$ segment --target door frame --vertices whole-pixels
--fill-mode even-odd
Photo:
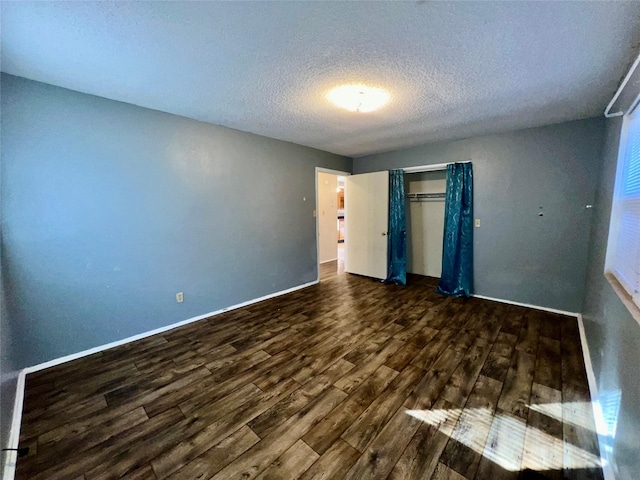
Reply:
[[[352,174],[348,172],[330,169],[316,166],[315,169],[315,216],[315,220],[316,232],[315,236],[316,246],[316,259],[317,275],[316,282],[320,282],[319,253],[319,218],[317,213],[319,209],[318,201],[318,174],[319,172],[331,174],[339,176],[351,176]]]

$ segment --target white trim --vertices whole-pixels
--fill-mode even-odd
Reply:
[[[627,290],[624,285],[619,282],[617,277],[614,273],[606,272],[604,276],[609,283],[612,289],[627,309],[636,322],[640,325],[640,306],[634,301],[633,296]]]
[[[315,167],[315,169],[316,173],[320,172],[337,175],[338,176],[348,176],[352,175],[351,173],[337,170],[330,169],[322,167]]]
[[[577,318],[582,349],[585,368],[587,376],[591,399],[591,404],[595,421],[603,472],[605,480],[615,480],[615,477],[612,465],[603,455],[605,451],[606,441],[606,430],[604,418],[599,398],[597,385],[585,332],[582,314],[578,312]]]
[[[31,373],[84,357],[96,353],[128,343],[171,330],[178,327],[220,314],[279,296],[312,286],[318,283],[318,280],[310,282],[244,302],[215,311],[194,317],[149,331],[120,340],[86,350],[46,362],[26,368],[22,371],[26,373]]]
[[[144,338],[171,330],[178,327],[233,310],[312,286],[318,284],[318,280],[310,282],[244,302],[212,312],[194,317],[169,325],[100,346],[89,349],[23,369],[19,372],[16,387],[16,395],[8,444],[7,448],[18,448],[25,389],[25,378],[27,374],[39,371],[115,347]],[[4,456],[1,479],[6,480],[14,480],[18,452],[12,451],[2,452]]]
[[[564,315],[577,317],[579,314],[576,312],[572,312],[563,310],[540,306],[529,304],[513,301],[491,297],[486,296],[482,295],[473,294],[470,296],[477,298],[513,305],[525,307],[533,309],[545,311]]]
[[[634,292],[633,288],[624,278],[622,274],[614,269],[609,272],[605,272],[605,277],[607,273],[611,274],[633,302],[634,298]]]
[[[348,176],[352,175],[351,173],[342,171],[334,170],[322,167],[315,166],[315,173],[314,177],[315,181],[315,221],[316,233],[315,237],[316,241],[316,258],[318,263],[317,266],[319,267],[320,263],[325,263],[323,262],[319,262],[320,257],[319,246],[319,234],[320,236],[319,227],[319,221],[318,212],[319,208],[318,199],[318,174],[319,172],[331,174],[339,176]],[[317,271],[317,276],[316,283],[320,282],[320,269],[318,267]]]
[[[591,404],[594,416],[604,477],[604,480],[615,480],[612,464],[602,455],[605,451],[606,441],[606,428],[598,393],[597,384],[594,373],[582,317],[582,313],[565,311],[556,309],[500,299],[474,294],[472,297],[514,305],[576,317],[578,325],[585,369],[587,375],[588,383],[591,399]]]
[[[640,62],[640,54],[638,56],[625,76],[623,81],[618,88],[615,94],[605,109],[604,114],[605,118],[610,118],[624,115],[625,112],[621,111],[613,113],[610,113],[610,110],[613,106],[617,100],[619,96],[627,84],[637,67]]]
[[[638,94],[638,95],[635,99],[631,105],[628,109],[626,113],[627,114],[632,115],[635,110],[640,102],[640,94]]]
[[[338,260],[337,256],[336,258],[331,259],[320,262],[318,263],[321,265],[325,263],[334,262],[332,261],[336,261]]]
[[[317,280],[274,293],[179,322],[118,341],[107,344],[23,369],[19,372],[16,384],[16,393],[9,440],[7,448],[18,448],[25,389],[25,380],[26,374],[41,370],[137,340],[170,330],[190,323],[256,303],[318,284]],[[598,425],[604,425],[604,420],[598,399],[598,391],[581,314],[555,309],[479,295],[472,295],[472,297],[514,305],[573,316],[577,318],[585,368],[589,386],[601,455],[605,445],[602,430]],[[14,480],[16,467],[17,451],[7,451],[4,456],[4,462],[2,470],[2,480]],[[611,464],[602,457],[604,480],[616,480]]]
[[[609,227],[605,260],[605,266],[604,270],[605,274],[613,270],[615,255],[615,249],[617,242],[617,237],[620,221],[620,193],[624,167],[624,158],[626,154],[629,132],[629,116],[625,116],[622,123],[620,134],[616,164],[616,172],[614,186],[614,190],[610,215]]]
[[[420,173],[424,172],[435,171],[446,170],[447,166],[454,163],[469,163],[471,160],[463,160],[465,161],[452,162],[436,164],[407,167],[401,168],[406,173]]]
[[[18,374],[16,385],[16,391],[10,431],[8,442],[6,448],[18,448],[19,444],[19,439],[24,398],[25,384],[25,378],[26,374],[25,370],[21,370]],[[17,451],[7,451],[2,453],[4,454],[2,469],[2,479],[7,480],[13,480],[15,476],[17,457]]]

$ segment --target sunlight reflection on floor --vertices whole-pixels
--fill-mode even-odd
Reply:
[[[541,413],[562,422],[569,423],[595,432],[595,425],[592,406],[590,402],[565,402],[563,403],[553,403],[529,405],[530,409]]]
[[[471,409],[431,410],[407,410],[406,413],[424,422],[437,427],[441,431],[509,471],[516,471],[528,469],[538,471],[602,467],[602,463],[599,457],[593,454],[533,427],[527,425],[523,419],[502,413],[495,414],[491,410],[480,408]],[[563,404],[547,404],[543,405],[532,405],[531,408],[553,418],[559,413],[559,420],[562,421]],[[575,419],[591,408],[587,401],[582,405],[571,405],[570,409],[577,412]]]

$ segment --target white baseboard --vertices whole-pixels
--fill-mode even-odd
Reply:
[[[322,264],[331,262],[336,261],[338,260],[337,256],[336,258],[331,258],[333,259],[325,260],[318,263],[321,265],[322,265]]]
[[[591,404],[594,416],[596,427],[596,433],[598,437],[599,446],[604,477],[605,480],[615,480],[615,476],[612,465],[608,461],[603,455],[606,443],[605,440],[606,430],[604,418],[599,399],[597,384],[594,373],[582,317],[581,313],[565,311],[556,309],[489,297],[481,295],[472,295],[473,297],[508,304],[526,307],[534,309],[576,317],[578,324],[585,368],[587,376],[591,399]]]
[[[22,413],[23,407],[26,374],[42,370],[131,342],[167,331],[203,319],[289,293],[317,284],[318,280],[304,284],[212,312],[194,317],[150,331],[120,340],[23,369],[19,373],[16,388],[16,392],[8,448],[18,448]],[[586,371],[592,400],[592,404],[596,425],[603,424],[602,412],[599,407],[596,381],[591,361],[581,314],[544,307],[479,295],[471,295],[477,298],[577,317]],[[14,480],[17,455],[15,451],[5,452],[2,479],[7,480]],[[604,480],[615,480],[611,465],[603,459]],[[600,430],[599,428],[598,435],[601,453],[604,446]]]
[[[485,296],[483,295],[472,294],[471,296],[473,297],[512,305],[525,307],[533,309],[575,317],[579,315],[577,312],[573,312],[567,311],[546,307],[529,304],[508,300]]]
[[[583,355],[590,393],[591,399],[591,404],[595,421],[601,459],[603,466],[604,480],[615,480],[615,476],[612,465],[602,454],[605,450],[606,442],[605,438],[606,434],[606,426],[599,398],[597,384],[586,337],[582,315],[578,312],[577,318]]]
[[[220,314],[302,289],[320,283],[316,280],[310,282],[244,302],[215,311],[194,317],[156,329],[103,345],[69,355],[33,366],[25,368],[19,372],[16,389],[16,394],[10,434],[8,448],[18,448],[22,413],[23,407],[26,374],[42,370],[128,343],[171,330],[178,327]],[[6,451],[4,455],[4,459],[2,467],[2,480],[14,480],[15,472],[17,457],[17,451]]]
[[[215,311],[194,317],[149,331],[120,340],[86,350],[55,359],[33,366],[25,368],[24,372],[28,374],[58,365],[106,350],[161,333],[207,318],[263,301],[308,287],[317,284],[318,280],[310,282],[244,302]]]
[[[16,385],[16,391],[13,411],[9,436],[8,442],[6,448],[18,448],[19,444],[21,421],[23,407],[25,386],[25,379],[26,373],[22,369],[18,374]],[[15,476],[17,457],[17,451],[3,451],[2,479],[7,480],[13,480]]]

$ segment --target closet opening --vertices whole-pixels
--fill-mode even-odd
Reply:
[[[436,170],[411,173],[405,172],[405,203],[407,238],[406,244],[407,254],[407,283],[437,286],[442,272],[442,261],[445,211],[446,170]]]

